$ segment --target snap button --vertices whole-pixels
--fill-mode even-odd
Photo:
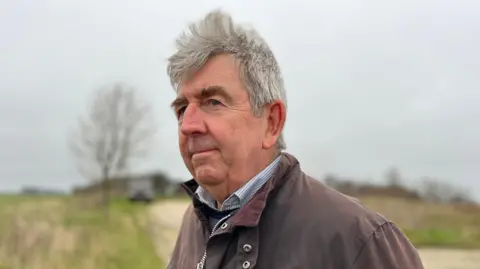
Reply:
[[[247,269],[250,267],[250,262],[249,261],[245,261],[244,263],[243,261],[242,268]]]
[[[228,223],[226,222],[221,225],[221,229],[226,229],[228,227]]]
[[[247,253],[248,253],[252,250],[252,246],[249,244],[244,244],[243,246],[243,250]]]

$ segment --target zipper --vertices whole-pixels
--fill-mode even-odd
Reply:
[[[220,225],[229,218],[230,218],[232,214],[229,214],[218,221],[214,226],[207,241],[207,245],[208,245],[208,241],[212,238],[214,234]],[[201,260],[197,264],[197,265],[196,269],[204,269],[205,264],[207,256],[207,246],[205,246],[205,250]]]

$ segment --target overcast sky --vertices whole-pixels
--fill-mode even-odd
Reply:
[[[379,1],[354,0],[316,1],[253,1],[128,1],[0,0],[0,190],[15,190],[24,185],[38,185],[66,189],[85,182],[78,174],[66,144],[66,134],[75,126],[78,115],[84,113],[93,89],[108,83],[122,81],[138,88],[143,96],[152,103],[160,130],[148,162],[141,167],[147,170],[164,170],[176,178],[188,179],[189,175],[178,152],[176,120],[168,105],[175,96],[166,73],[166,59],[173,50],[173,41],[188,23],[201,17],[209,10],[221,8],[231,13],[235,20],[252,24],[267,40],[281,65],[286,83],[289,108],[286,127],[287,151],[295,155],[306,172],[318,178],[329,172],[365,179],[380,180],[388,166],[395,166],[413,183],[421,176],[431,176],[469,188],[480,198],[480,1]]]

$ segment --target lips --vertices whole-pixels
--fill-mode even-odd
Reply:
[[[198,147],[193,150],[189,150],[190,154],[198,154],[207,152],[212,151],[217,149],[213,147],[208,147],[198,148]]]
[[[210,149],[206,150],[198,151],[191,153],[192,155],[204,153],[209,152],[214,150],[216,149]]]

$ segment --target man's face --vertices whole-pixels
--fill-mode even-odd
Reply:
[[[182,157],[188,169],[199,184],[205,187],[219,187],[223,189],[230,189],[243,184],[244,177],[250,176],[249,171],[255,166],[255,162],[261,154],[263,141],[267,130],[268,122],[266,116],[256,117],[252,112],[247,91],[241,81],[238,67],[233,57],[227,54],[223,54],[211,58],[202,69],[180,86],[176,100],[172,104],[178,118],[179,134],[179,146]]]

